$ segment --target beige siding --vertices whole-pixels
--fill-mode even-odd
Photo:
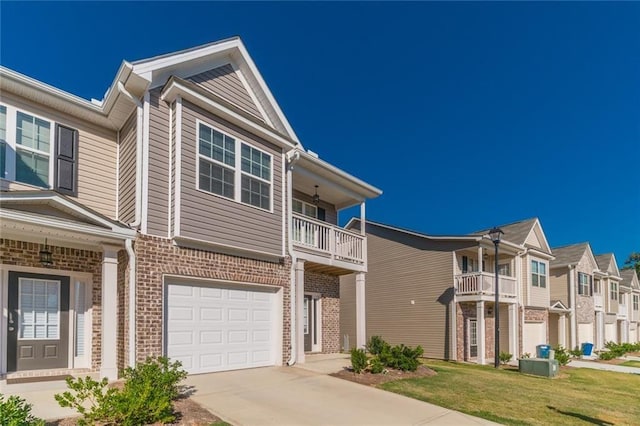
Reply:
[[[615,282],[611,280],[607,280],[608,283],[606,287],[606,294],[605,296],[608,301],[608,307],[607,312],[613,313],[617,313],[619,308],[619,304],[617,299],[613,300],[610,297],[611,293],[611,289],[612,283],[614,283]],[[620,286],[618,282],[617,284],[618,294],[620,293]]]
[[[134,111],[123,126],[120,132],[119,174],[119,220],[125,223],[132,223],[135,219],[135,201],[136,179],[136,153],[137,119],[137,112]]]
[[[564,305],[569,307],[569,286],[568,267],[560,267],[562,268],[557,268],[550,271],[550,300],[561,300]]]
[[[391,344],[421,345],[424,349],[426,357],[441,358],[448,359],[454,357],[449,355],[450,315],[449,309],[453,296],[453,256],[452,251],[473,245],[473,243],[462,243],[434,242],[369,225],[367,229],[368,239],[368,272],[366,276],[366,320],[367,338],[373,335],[380,335]],[[352,329],[348,322],[344,323],[343,331]],[[350,307],[345,306],[345,310],[355,309],[355,303]],[[350,341],[354,340],[356,336],[350,336]]]
[[[255,250],[282,256],[282,153],[281,149],[185,101],[183,105],[181,177],[181,235],[224,245],[245,249]],[[196,149],[197,141],[196,118],[271,154],[273,159],[272,205],[273,212],[266,211],[196,189]]]
[[[521,270],[522,274],[521,279],[521,285],[523,301],[526,306],[528,303],[530,280],[529,272],[530,268],[530,260],[529,256],[525,256],[521,258]]]
[[[334,205],[328,203],[321,200],[317,207],[325,209],[325,222],[332,224],[337,225],[337,221],[338,217],[337,215],[337,211]],[[293,198],[311,204],[313,203],[312,195],[305,194],[297,190],[293,190]]]
[[[147,228],[148,234],[166,237],[168,233],[168,228],[169,194],[168,182],[169,176],[169,119],[169,108],[167,104],[159,99],[161,88],[150,90],[149,107],[149,162]]]
[[[355,298],[355,274],[351,274],[340,277],[340,342],[342,350],[348,350],[356,346],[356,321]],[[348,336],[348,347],[343,347],[345,343],[345,336]]]
[[[187,79],[200,85],[206,89],[226,99],[239,107],[261,119],[263,118],[261,114],[247,90],[231,65],[229,64],[198,74]]]
[[[115,131],[101,128],[90,123],[82,121],[58,111],[45,107],[4,91],[0,96],[0,103],[11,105],[27,113],[31,113],[78,130],[79,136],[78,167],[78,194],[76,201],[109,217],[116,218],[116,179],[117,135]],[[18,185],[5,183],[1,186],[13,189],[25,188],[25,185]],[[26,186],[31,189],[39,189],[34,187]],[[6,123],[11,126],[16,123]]]

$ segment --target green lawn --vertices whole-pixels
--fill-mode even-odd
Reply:
[[[640,376],[636,375],[575,368],[562,370],[560,377],[553,379],[523,375],[514,370],[495,370],[491,367],[434,361],[427,361],[427,365],[439,374],[431,377],[395,381],[380,385],[383,389],[453,409],[500,423],[514,425],[570,425],[574,424],[617,425],[638,425],[640,421],[640,405],[639,400]]]
[[[622,363],[619,365],[631,367],[636,367],[640,368],[640,361],[630,360]]]

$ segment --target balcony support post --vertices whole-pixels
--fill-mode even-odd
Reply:
[[[509,352],[516,358],[518,357],[517,348],[517,305],[513,303],[508,305],[508,314],[509,322],[508,326],[509,344]]]
[[[296,309],[296,347],[297,351],[296,358],[298,363],[303,364],[305,361],[304,338],[304,282],[305,260],[297,260],[295,267],[295,301],[294,301]]]
[[[478,346],[477,363],[481,365],[485,363],[485,343],[486,345],[485,336],[485,305],[484,301],[478,301],[477,304],[477,310],[476,314],[477,320],[477,344]]]
[[[366,322],[365,299],[365,272],[360,272],[356,274],[356,348],[364,348],[366,344]]]
[[[558,343],[564,347],[566,348],[567,347],[566,336],[566,313],[565,315],[564,313],[559,315],[558,324]]]
[[[482,265],[483,259],[483,249],[481,245],[479,245],[478,248],[478,255],[477,253],[478,259],[478,272],[483,272],[483,263]],[[484,290],[483,287],[482,290]]]

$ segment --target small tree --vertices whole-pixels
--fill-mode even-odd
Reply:
[[[636,275],[640,278],[640,252],[632,252],[627,259],[622,269],[633,269],[636,271]]]

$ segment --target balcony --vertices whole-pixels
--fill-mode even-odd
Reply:
[[[602,294],[594,293],[593,296],[594,304],[594,308],[597,310],[603,310],[604,308],[604,299]]]
[[[628,309],[626,304],[624,304],[620,303],[618,306],[618,312],[617,317],[620,319],[626,319],[628,315]]]
[[[492,300],[495,295],[495,274],[486,272],[473,272],[455,276],[455,290],[459,300]],[[499,295],[501,299],[512,299],[514,302],[516,297],[516,278],[514,277],[499,275]]]
[[[313,262],[325,265],[334,266],[355,271],[364,271],[366,267],[366,236],[340,228],[334,225],[294,213],[292,218],[291,239],[296,250],[307,254],[306,258]]]

